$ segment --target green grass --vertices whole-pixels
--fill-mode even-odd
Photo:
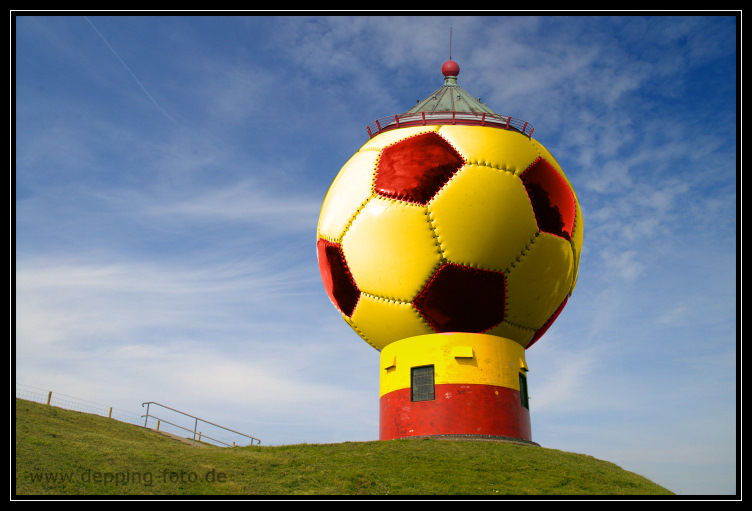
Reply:
[[[588,456],[540,447],[505,443],[424,439],[224,448],[216,447],[192,447],[146,429],[102,417],[16,399],[15,472],[15,493],[20,495],[379,495],[669,495],[673,493],[638,475],[624,470],[614,464]]]

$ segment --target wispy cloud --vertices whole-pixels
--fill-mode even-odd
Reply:
[[[265,310],[276,307],[273,303],[307,291],[300,285],[311,278],[300,268],[290,267],[274,259],[273,253],[260,257],[204,264],[200,261],[171,261],[169,257],[161,262],[102,260],[61,261],[55,257],[21,261],[16,268],[17,333],[20,350],[53,349],[78,349],[80,343],[101,342],[102,349],[114,344],[128,344],[130,339],[149,338],[160,343],[167,331],[172,338],[181,338],[191,332],[207,332],[219,327],[232,330],[235,336],[251,323],[261,330],[266,316]]]
[[[250,180],[245,180],[234,185],[200,191],[193,191],[191,197],[177,198],[171,202],[153,202],[142,210],[145,215],[157,218],[179,218],[183,221],[189,220],[193,222],[241,221],[247,223],[255,223],[274,229],[276,234],[282,231],[308,231],[315,230],[316,221],[320,208],[320,201],[318,197],[300,195],[295,192],[280,190],[271,190],[266,186]]]

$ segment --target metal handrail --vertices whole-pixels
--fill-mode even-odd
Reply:
[[[380,133],[404,127],[412,126],[446,124],[469,125],[485,126],[518,131],[531,138],[534,128],[528,122],[508,116],[503,116],[482,112],[440,111],[436,112],[420,112],[379,118],[366,126],[370,139]]]
[[[191,430],[182,426],[166,420],[156,416],[152,414],[148,416],[158,421],[158,424],[163,423],[179,428],[185,431],[191,432]],[[198,441],[201,442],[203,438],[207,438],[211,440],[222,444],[229,447],[232,446],[231,444],[209,436],[199,432],[199,436]],[[156,428],[159,429],[159,426]],[[195,446],[195,439],[194,444]]]
[[[211,422],[191,415],[181,411],[156,402],[143,402],[142,407],[146,405],[147,409],[145,415],[140,416],[145,418],[144,428],[146,427],[150,416],[155,419],[162,421],[162,420],[153,415],[149,415],[149,407],[153,404],[186,416],[194,419],[193,441],[193,445],[195,445],[196,438],[196,434],[198,430],[198,423],[199,421],[219,428],[251,439],[251,444],[252,446],[255,440],[260,446],[261,442],[260,439],[251,436]],[[167,421],[163,421],[164,422],[177,426],[190,432],[190,430],[181,426],[178,426]],[[210,437],[206,437],[212,439],[229,446],[230,445]]]

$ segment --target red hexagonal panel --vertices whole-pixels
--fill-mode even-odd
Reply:
[[[341,312],[350,318],[360,297],[360,292],[351,274],[340,245],[323,239],[318,239],[317,244],[318,263],[323,283],[328,296]]]
[[[503,321],[505,308],[505,278],[502,272],[483,270],[451,263],[447,263],[436,272],[412,303],[436,332],[462,332],[481,333],[488,330]]]
[[[520,175],[526,189],[534,210],[538,227],[541,231],[550,233],[571,240],[575,218],[575,198],[566,180],[543,158],[539,158]]]
[[[408,138],[385,148],[380,156],[375,177],[375,192],[382,196],[425,205],[444,185],[464,163],[463,159],[446,140],[432,132]]]

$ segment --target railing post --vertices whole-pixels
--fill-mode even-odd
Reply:
[[[486,114],[484,111],[482,115],[482,120],[481,125],[485,126],[485,118]]]
[[[194,430],[193,441],[192,445],[195,445],[196,438],[196,434],[197,428],[198,418],[196,418],[195,421],[194,426]]]
[[[149,414],[149,408],[150,404],[146,402],[147,408],[146,414],[144,427],[147,427]],[[143,404],[142,405],[143,407]]]
[[[112,412],[112,407],[109,407],[108,418],[112,419],[111,418]]]
[[[508,115],[505,127],[505,129],[509,129],[509,126],[511,117],[509,116]]]
[[[46,404],[49,406],[51,401],[52,391],[49,391],[48,394],[47,400]]]
[[[394,116],[395,120],[397,129],[398,128],[400,127],[399,124],[399,119],[398,115],[396,115]]]
[[[422,117],[422,123],[425,127],[426,123],[425,114],[424,110],[422,113],[421,111]]]

